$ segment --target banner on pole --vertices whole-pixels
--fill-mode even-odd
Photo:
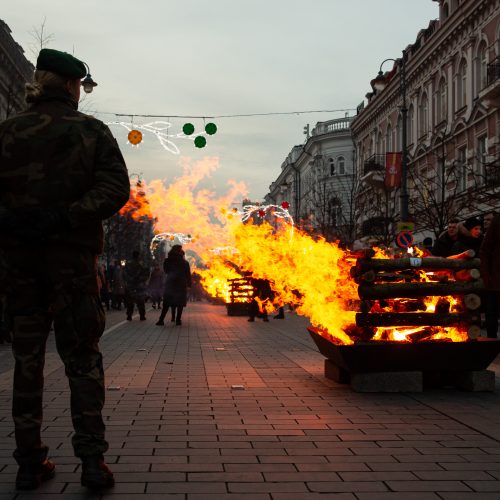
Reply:
[[[401,174],[402,156],[401,152],[386,152],[386,165],[384,183],[386,188],[396,188],[400,186],[401,180]]]

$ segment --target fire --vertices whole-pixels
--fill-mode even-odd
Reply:
[[[355,317],[359,302],[357,285],[349,273],[356,255],[322,239],[316,239],[296,228],[280,217],[264,217],[260,214],[260,224],[254,223],[252,217],[243,223],[237,209],[230,209],[246,196],[246,185],[230,180],[228,192],[223,196],[217,196],[205,187],[206,181],[219,166],[216,157],[195,162],[182,158],[182,175],[166,187],[160,179],[141,185],[131,196],[131,201],[122,210],[135,217],[155,215],[157,233],[181,233],[193,235],[188,247],[199,255],[204,264],[196,270],[201,276],[203,288],[212,296],[230,303],[230,289],[228,281],[251,273],[254,278],[269,280],[275,297],[259,305],[269,312],[278,305],[293,304],[297,313],[308,317],[313,325],[321,330],[324,336],[335,343],[352,344],[355,338]],[[468,335],[460,328],[421,327],[417,328],[378,328],[373,340],[413,341],[424,338],[464,341]],[[390,299],[382,307],[377,300],[374,307],[383,312],[407,310],[405,299]],[[425,298],[422,311],[433,312],[438,306],[438,298]],[[458,311],[461,303],[453,297],[446,297],[451,311]],[[420,280],[433,281],[440,277],[436,274],[422,272]],[[375,249],[375,257],[387,257],[382,249]]]
[[[144,217],[152,219],[153,217],[152,213],[146,193],[147,187],[145,181],[138,181],[135,185],[131,185],[130,194],[129,199],[119,212],[122,215],[130,215],[135,220],[139,220]]]

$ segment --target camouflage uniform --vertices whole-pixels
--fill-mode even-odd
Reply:
[[[51,323],[54,327],[57,349],[64,363],[71,390],[71,412],[75,432],[72,440],[76,456],[83,457],[103,454],[107,449],[101,412],[104,402],[104,373],[98,341],[104,329],[105,316],[98,295],[96,272],[96,255],[102,251],[103,234],[101,221],[118,211],[129,198],[129,182],[125,163],[117,145],[107,126],[98,120],[77,111],[77,105],[66,92],[53,90],[44,94],[26,111],[0,124],[0,222],[6,214],[18,224],[5,225],[0,243],[0,252],[7,263],[6,291],[8,313],[13,325],[13,350],[15,361],[13,412],[17,450],[13,454],[20,464],[37,462],[46,458],[47,450],[41,440],[43,377],[45,346]],[[66,225],[44,234],[43,214],[48,210],[57,210],[65,214]]]

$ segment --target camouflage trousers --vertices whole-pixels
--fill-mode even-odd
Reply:
[[[45,350],[50,328],[53,323],[57,351],[63,362],[71,393],[71,415],[75,433],[72,438],[75,455],[79,457],[103,454],[109,447],[104,437],[105,427],[101,414],[105,398],[104,375],[102,356],[97,345],[104,329],[105,315],[98,296],[95,268],[95,257],[90,251],[53,245],[29,251],[6,252],[9,269],[9,286],[7,292],[7,311],[13,324],[13,339],[12,346],[15,359],[15,367],[12,411],[15,427],[16,450],[13,455],[19,463],[37,462],[46,456],[48,449],[41,440]]]

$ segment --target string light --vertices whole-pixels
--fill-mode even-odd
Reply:
[[[163,148],[171,153],[175,155],[179,155],[180,151],[177,145],[171,139],[187,139],[194,142],[195,138],[189,136],[182,132],[174,134],[167,133],[172,126],[172,123],[164,121],[157,121],[139,125],[130,122],[112,121],[105,124],[111,126],[120,126],[126,129],[129,133],[134,130],[147,132],[155,135]],[[208,134],[208,132],[201,132],[195,137],[197,138],[201,138],[206,141],[202,135]]]

